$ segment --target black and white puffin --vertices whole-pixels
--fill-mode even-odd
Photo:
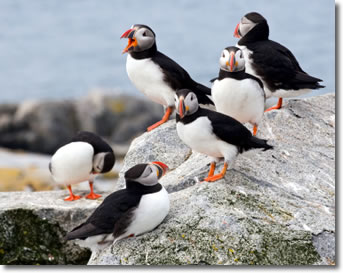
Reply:
[[[136,236],[152,230],[160,224],[168,214],[170,205],[168,193],[158,181],[166,172],[168,168],[163,162],[153,162],[148,164],[138,164],[128,170],[125,174],[126,188],[115,192],[106,197],[100,205],[85,222],[75,228],[64,237],[68,240],[81,239],[80,244],[93,250],[102,249],[102,248],[115,241],[128,237]]]
[[[122,34],[121,38],[128,38],[128,44],[122,53],[128,52],[126,67],[128,76],[137,89],[150,98],[151,100],[164,106],[166,110],[162,120],[154,124],[147,129],[149,131],[159,126],[167,121],[172,113],[174,108],[174,96],[176,90],[184,88],[191,88],[197,95],[201,104],[214,105],[210,98],[211,90],[207,87],[194,81],[186,71],[181,66],[171,59],[157,50],[155,34],[151,28],[145,25],[135,24],[128,30]]]
[[[72,193],[71,185],[86,181],[89,181],[90,193],[85,197],[88,199],[96,199],[102,196],[93,192],[93,183],[94,179],[97,174],[109,172],[113,168],[115,161],[115,156],[111,147],[99,136],[93,133],[85,131],[82,131],[75,135],[69,143],[59,148],[52,157],[49,165],[49,169],[54,180],[57,184],[66,185],[70,193],[70,197],[63,199],[66,201],[72,201],[80,199],[81,197]]]
[[[240,39],[237,45],[243,52],[246,63],[246,72],[258,77],[263,81],[265,93],[268,99],[271,96],[279,98],[277,105],[266,110],[280,109],[282,106],[282,98],[289,97],[298,96],[308,92],[313,89],[324,88],[319,84],[322,80],[309,75],[303,71],[292,52],[282,45],[269,39],[269,27],[266,19],[258,13],[254,12],[250,12],[244,16],[236,27],[234,32],[234,36]]]
[[[178,90],[175,96],[175,102],[177,113],[176,117],[177,125],[177,133],[181,140],[195,151],[205,154],[213,158],[208,176],[204,181],[211,182],[216,181],[224,177],[229,164],[240,153],[255,148],[262,148],[266,150],[274,148],[266,143],[267,141],[256,137],[243,125],[238,121],[231,117],[211,110],[199,107],[198,101],[196,96],[190,89]],[[224,158],[224,166],[220,174],[214,175],[216,163],[220,158]]]
[[[245,63],[243,53],[239,48],[231,46],[226,48],[223,50],[219,61],[220,65],[220,69],[218,78],[214,79],[213,85],[211,90],[212,94],[212,98],[217,111],[226,115],[232,117],[242,123],[250,123],[254,126],[253,131],[253,135],[256,135],[257,131],[257,127],[263,116],[265,100],[265,94],[263,88],[263,84],[260,79],[245,72]]]

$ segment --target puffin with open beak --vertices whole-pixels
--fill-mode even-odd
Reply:
[[[55,182],[60,185],[66,185],[71,195],[63,200],[66,201],[74,201],[79,199],[82,197],[73,194],[71,185],[86,181],[89,181],[90,193],[85,197],[88,199],[96,199],[102,196],[93,192],[93,184],[95,177],[99,174],[108,172],[113,168],[115,161],[115,156],[111,147],[99,136],[91,132],[81,131],[71,139],[69,143],[59,148],[52,157],[49,165],[49,169]]]
[[[246,72],[251,74],[261,79],[263,83],[267,98],[272,96],[279,98],[277,105],[266,110],[281,109],[283,98],[298,96],[309,92],[313,89],[324,88],[319,84],[322,80],[309,75],[303,71],[292,52],[282,45],[269,39],[269,27],[266,19],[258,13],[254,12],[250,12],[244,16],[234,30],[234,37],[240,38],[236,46],[243,51],[246,64]]]
[[[156,228],[164,219],[168,214],[170,205],[168,193],[158,180],[167,172],[168,168],[164,163],[156,161],[146,164],[138,164],[126,171],[124,176],[126,183],[126,188],[115,192],[106,197],[100,205],[85,222],[75,228],[64,237],[68,240],[80,239],[79,244],[89,248],[93,251],[103,248],[112,243],[124,238],[136,236],[150,231]]]
[[[207,177],[204,180],[208,182],[213,182],[223,178],[225,175],[228,167],[238,154],[251,149],[260,148],[266,150],[274,148],[265,140],[252,136],[251,132],[243,125],[238,121],[231,117],[221,113],[199,107],[198,101],[196,95],[190,89],[178,90],[175,96],[175,103],[177,111],[176,119],[177,123],[177,133],[181,140],[187,145],[194,150],[212,157],[211,167]],[[219,174],[214,174],[215,170],[216,164],[221,158],[225,159],[223,168]]]
[[[132,26],[129,30],[125,31],[120,38],[128,38],[128,43],[122,53],[128,53],[126,65],[127,75],[136,88],[147,96],[153,101],[164,106],[165,110],[165,114],[161,120],[148,128],[148,132],[164,123],[168,120],[174,109],[174,97],[176,90],[184,88],[191,88],[197,95],[200,103],[206,105],[214,105],[210,97],[212,91],[207,87],[194,81],[186,71],[181,66],[171,59],[157,50],[155,33],[151,28],[145,25],[137,24]]]
[[[263,88],[263,83],[256,77],[245,72],[245,62],[243,53],[239,48],[231,46],[224,49],[219,60],[220,66],[219,76],[215,79],[211,90],[212,92],[212,97],[217,111],[234,118],[242,123],[250,123],[254,126],[253,131],[253,135],[256,135],[257,131],[257,127],[262,118],[264,113],[265,95]]]

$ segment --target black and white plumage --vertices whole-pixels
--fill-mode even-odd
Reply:
[[[155,34],[151,28],[145,25],[135,24],[120,37],[123,38],[128,38],[129,42],[123,53],[128,52],[126,67],[128,76],[137,89],[143,93],[153,101],[162,105],[167,109],[166,114],[160,122],[148,128],[150,130],[155,128],[168,120],[174,108],[174,97],[176,90],[184,88],[189,88],[193,90],[198,97],[201,104],[214,105],[210,98],[211,92],[210,88],[198,83],[192,79],[185,69],[167,56],[157,50]]]
[[[169,200],[168,193],[158,181],[165,173],[169,167],[160,162],[153,162],[148,164],[139,164],[129,169],[125,174],[126,188],[115,192],[106,197],[100,205],[85,222],[75,228],[65,236],[67,240],[81,239],[80,244],[85,246],[93,250],[100,249],[115,241],[128,237],[136,236],[154,229],[162,222],[169,212]]]
[[[278,107],[272,109],[280,108],[282,104],[282,98],[287,97],[291,97],[301,95],[315,89],[325,87],[319,84],[322,80],[309,75],[303,71],[292,52],[282,45],[269,39],[269,27],[266,19],[261,15],[255,12],[252,12],[245,15],[237,26],[234,32],[234,36],[240,39],[236,45],[243,51],[246,63],[246,72],[254,75],[260,78],[263,82],[267,98],[272,96],[279,97]]]
[[[85,197],[91,199],[96,199],[102,196],[93,192],[93,182],[96,174],[109,172],[113,168],[115,161],[115,156],[111,147],[100,137],[93,133],[85,131],[81,131],[67,144],[58,149],[52,157],[49,166],[50,171],[53,178],[56,183],[62,185],[66,185],[70,192],[70,196],[64,200],[67,201],[73,201],[79,199],[80,197],[72,193],[71,186],[72,184],[76,184],[85,181],[89,181],[91,193]]]
[[[263,88],[263,83],[256,77],[245,72],[245,63],[242,51],[236,47],[226,47],[223,51],[219,61],[220,65],[220,69],[218,78],[214,79],[213,85],[211,90],[212,94],[212,98],[217,111],[226,115],[232,117],[242,123],[251,123],[254,127],[254,135],[256,135],[257,127],[263,116],[265,100],[265,94]]]
[[[195,151],[205,154],[213,158],[211,165],[211,169],[205,181],[212,182],[224,177],[229,163],[240,153],[256,148],[261,148],[265,150],[273,148],[269,144],[268,146],[267,141],[253,136],[249,130],[237,120],[221,113],[199,107],[196,95],[190,90],[184,89],[178,91],[175,98],[175,103],[177,111],[176,119],[177,123],[177,132],[181,140]],[[215,162],[224,157],[224,167],[220,174],[214,176]]]

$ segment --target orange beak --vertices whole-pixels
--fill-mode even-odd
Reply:
[[[184,98],[182,97],[180,97],[179,102],[179,114],[181,119],[184,117],[185,111]]]
[[[238,23],[234,31],[234,35],[233,36],[237,38],[241,38],[241,36],[239,32],[239,29],[240,23]]]
[[[161,178],[168,170],[169,169],[167,165],[163,163],[158,161],[155,161],[151,163],[154,164],[159,170],[158,174],[158,178]]]
[[[128,44],[122,52],[122,54],[123,54],[129,51],[130,48],[137,46],[137,42],[134,38],[135,29],[130,29],[126,31],[122,34],[120,38],[128,38]]]
[[[230,54],[230,71],[232,72],[234,68],[235,62],[235,54],[236,53],[232,52]]]

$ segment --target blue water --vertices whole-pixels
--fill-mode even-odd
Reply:
[[[266,17],[269,23],[271,33],[270,38],[281,43],[291,49],[305,71],[324,80],[325,89],[312,92],[312,95],[335,91],[335,5],[333,0],[232,0],[202,1],[190,0],[186,1],[176,0],[170,1],[100,0],[0,0],[0,102],[15,102],[27,99],[46,99],[75,98],[86,95],[93,88],[119,89],[130,94],[140,94],[127,78],[125,66],[126,56],[121,54],[122,50],[126,45],[127,39],[119,40],[120,35],[133,24],[142,23],[151,26],[157,35],[157,43],[159,50],[174,59],[188,71],[194,79],[209,86],[209,80],[218,74],[218,59],[223,48],[230,45],[236,45],[237,39],[232,35],[236,25],[244,14],[251,11],[258,11]]]

